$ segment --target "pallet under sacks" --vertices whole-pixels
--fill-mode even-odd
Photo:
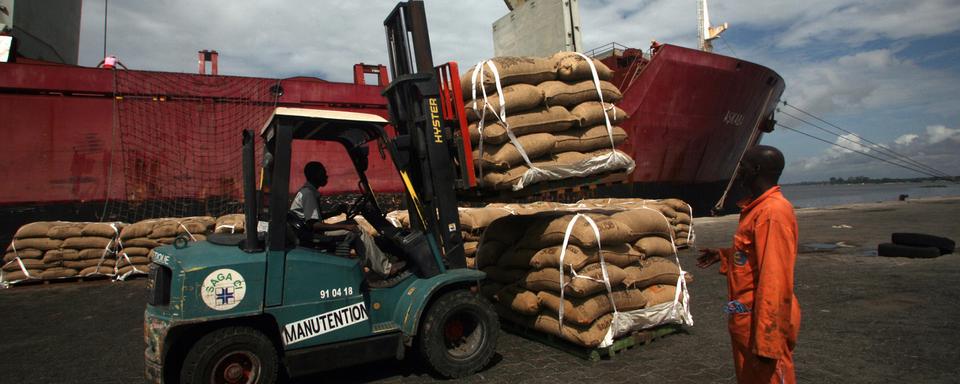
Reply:
[[[116,272],[118,236],[125,224],[117,222],[113,223],[57,222],[35,222],[24,225],[16,233],[5,253],[0,281],[3,286],[29,281],[46,281],[79,277],[114,276]]]
[[[529,337],[534,330],[547,339],[560,339],[590,358],[606,355],[676,330],[676,325],[693,325],[692,318],[688,311],[688,295],[686,284],[692,281],[692,276],[681,269],[671,240],[673,232],[670,222],[660,211],[650,208],[567,211],[558,210],[503,217],[491,223],[484,233],[476,260],[477,266],[489,275],[480,290],[494,302],[502,319]]]

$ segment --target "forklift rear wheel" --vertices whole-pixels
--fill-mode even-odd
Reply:
[[[191,348],[184,361],[181,373],[181,383],[188,384],[195,383],[228,384],[275,383],[277,379],[278,363],[277,353],[272,342],[262,333],[250,327],[226,327],[209,333],[199,339]]]
[[[420,352],[430,367],[443,376],[449,378],[458,378],[470,375],[485,367],[491,360],[495,352],[499,328],[499,320],[488,301],[466,290],[458,290],[445,294],[434,302],[428,310],[424,319],[419,337]]]

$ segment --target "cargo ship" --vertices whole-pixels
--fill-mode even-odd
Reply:
[[[217,52],[198,51],[198,74],[145,71],[124,68],[122,62],[107,60],[98,68],[76,66],[71,60],[32,51],[14,28],[7,33],[19,41],[0,65],[0,151],[3,157],[0,172],[0,240],[4,240],[22,223],[40,220],[135,220],[147,217],[222,214],[240,209],[239,131],[260,128],[275,107],[321,108],[370,113],[387,117],[386,101],[380,94],[389,81],[384,65],[356,64],[353,83],[331,82],[309,77],[278,79],[224,76],[217,73]],[[679,197],[692,203],[699,213],[708,210],[724,191],[744,150],[772,128],[773,110],[785,86],[782,78],[772,70],[753,63],[700,50],[659,43],[646,52],[614,44],[592,53],[616,72],[614,82],[625,96],[619,104],[631,117],[622,125],[631,137],[620,147],[637,161],[636,170],[619,183],[564,195],[562,199],[603,196]],[[327,193],[351,193],[357,185],[348,159],[339,149],[306,143],[293,160],[295,169],[314,157],[324,158],[331,175]],[[369,179],[378,193],[400,193],[400,183],[390,161],[371,151]],[[74,26],[79,36],[79,11],[74,22],[59,23]]]

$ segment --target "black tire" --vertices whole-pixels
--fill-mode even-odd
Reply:
[[[919,247],[935,247],[939,249],[941,255],[953,253],[955,249],[955,242],[948,238],[931,235],[915,233],[892,233],[892,242],[895,244]]]
[[[940,256],[940,250],[935,247],[919,247],[889,243],[882,243],[878,245],[878,256],[895,257],[922,258],[934,258]]]
[[[494,356],[499,332],[499,320],[490,303],[478,295],[466,290],[457,290],[445,294],[437,299],[428,309],[422,321],[418,337],[420,352],[426,363],[440,375],[446,378],[460,378],[473,374],[486,366]]]
[[[180,376],[180,384],[221,383],[245,383],[272,384],[277,382],[278,364],[278,355],[273,343],[262,333],[250,327],[226,327],[211,332],[203,336],[191,347],[184,360]]]

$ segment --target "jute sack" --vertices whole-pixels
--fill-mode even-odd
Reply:
[[[529,110],[542,105],[544,100],[543,91],[536,86],[527,84],[515,84],[503,88],[503,93],[505,105],[505,110],[508,116],[515,113]],[[476,110],[474,110],[474,102],[471,100],[465,102],[465,113],[468,121],[472,122],[480,120],[480,114],[483,113],[484,106],[484,102],[483,98],[478,96],[476,103]],[[498,94],[493,94],[486,97],[489,104],[486,114],[486,121],[490,123],[497,121],[496,115],[500,113],[500,103]]]
[[[122,240],[147,237],[153,230],[155,226],[162,222],[159,220],[151,219],[149,220],[145,220],[125,226],[122,230],[120,236]]]
[[[172,245],[176,238],[176,236],[170,236],[172,237],[167,237],[159,238],[155,239],[157,242],[163,245]]]
[[[78,260],[95,259],[105,258],[108,257],[112,257],[113,252],[109,250],[101,248],[87,248],[89,249],[77,250],[78,254]]]
[[[135,256],[137,257],[120,258],[116,263],[117,267],[122,267],[130,265],[145,265],[150,263],[150,258],[143,256]]]
[[[63,255],[61,250],[51,250],[45,252],[41,261],[45,264],[50,264],[59,263],[63,261]]]
[[[78,274],[78,270],[70,268],[60,267],[53,267],[42,271],[40,274],[40,278],[46,280],[50,279],[74,277]]]
[[[510,211],[500,208],[492,208],[484,207],[482,208],[472,208],[462,209],[459,211],[459,215],[461,223],[461,229],[467,231],[475,231],[484,229],[489,226],[492,222],[502,217],[510,215]]]
[[[611,216],[612,219],[625,225],[638,237],[632,240],[636,241],[639,237],[657,235],[670,238],[672,234],[672,228],[669,222],[659,211],[650,209],[633,209],[616,213]]]
[[[489,187],[498,190],[506,190],[512,188],[530,168],[525,165],[520,165],[506,171],[500,172],[495,171],[491,172],[484,171],[482,178],[485,187]],[[590,159],[589,155],[577,152],[563,152],[532,162],[535,167],[568,167],[572,165]]]
[[[612,296],[618,311],[625,311],[638,309],[646,307],[646,297],[640,289],[616,289],[608,296],[607,292],[601,292],[589,297],[580,298],[574,297],[564,299],[564,322],[579,325],[588,325],[592,323],[598,318],[613,311],[613,307],[610,302],[610,296]],[[536,293],[541,306],[551,313],[558,313],[561,301],[557,293],[549,291],[541,291]]]
[[[628,287],[642,288],[653,285],[660,284],[676,284],[679,277],[680,270],[678,265],[674,261],[667,258],[653,257],[642,260],[641,266],[624,268],[625,276],[623,284]]]
[[[685,213],[689,215],[690,213],[690,206],[685,202],[679,199],[671,198],[659,200],[659,203],[670,207],[677,212],[681,212]]]
[[[15,252],[8,252],[4,254],[3,261],[4,263],[8,262],[18,257],[22,259],[32,259],[43,258],[46,252],[35,249],[25,249],[21,250],[19,249]]]
[[[2,269],[5,271],[9,272],[21,270],[20,264],[22,263],[23,267],[29,270],[41,270],[51,266],[52,265],[45,264],[42,260],[38,259],[21,259],[19,264],[16,260],[11,262],[5,263]]]
[[[565,108],[560,106],[555,106],[548,108],[542,108],[507,116],[507,122],[512,133],[517,136],[535,133],[550,133],[563,131],[572,128],[579,120]],[[501,144],[509,141],[507,130],[502,124],[494,118],[494,120],[488,120],[483,129],[483,139],[485,143],[494,144]],[[469,127],[472,144],[476,147],[480,140],[480,134],[477,123],[471,123]]]
[[[555,144],[553,150],[555,152],[566,152],[570,151],[583,152],[587,152],[602,148],[611,148],[611,143],[610,136],[612,136],[614,146],[621,145],[627,138],[627,134],[623,128],[616,126],[612,127],[612,135],[608,135],[607,129],[605,125],[599,125],[588,128],[579,128],[555,134]]]
[[[599,101],[588,101],[573,107],[570,113],[578,119],[578,123],[580,127],[590,127],[596,125],[605,125],[606,121],[604,115],[604,109]],[[606,101],[608,109],[607,114],[611,124],[615,125],[626,120],[628,116],[624,110]]]
[[[474,231],[461,231],[461,237],[464,242],[479,242],[481,238],[480,239],[480,235],[474,233]]]
[[[647,306],[652,306],[673,301],[676,294],[676,285],[675,287],[676,280],[672,284],[659,284],[650,286],[642,289],[642,291],[647,300]]]
[[[566,81],[572,81],[593,79],[593,72],[585,59],[581,56],[573,52],[559,52],[550,57],[555,63],[558,79]],[[610,68],[600,61],[596,59],[591,59],[599,79],[609,81],[613,79],[614,73]]]
[[[221,216],[216,219],[214,232],[219,233],[244,233],[245,219],[243,214],[230,214]]]
[[[481,270],[486,273],[488,279],[503,284],[511,284],[516,283],[524,278],[524,277],[529,271],[524,269],[509,269],[501,268],[498,266],[487,266]]]
[[[42,274],[42,270],[27,270],[29,276],[23,273],[23,271],[19,269],[15,271],[3,272],[3,281],[8,281],[6,282],[25,280],[29,278],[36,279],[40,278]]]
[[[156,239],[170,237],[175,237],[178,233],[180,229],[179,225],[176,221],[170,220],[165,220],[155,226],[151,232],[148,237],[152,239]]]
[[[52,250],[46,252],[59,252],[61,259],[65,261],[68,260],[81,260],[80,255],[78,251],[73,249],[60,249],[58,250]]]
[[[76,261],[63,261],[63,267],[81,270],[91,267],[95,267],[98,265],[111,268],[111,272],[117,261],[113,259],[108,259],[84,259]]]
[[[587,80],[575,83],[567,83],[560,81],[548,81],[538,84],[537,87],[542,91],[545,105],[550,106],[562,106],[571,108],[588,101],[599,101],[600,97],[592,80]],[[606,81],[600,81],[600,90],[603,96],[603,101],[607,103],[615,103],[622,99],[622,95],[615,85]]]
[[[596,263],[600,262],[600,256],[601,252],[603,256],[603,261],[609,265],[614,265],[621,268],[624,268],[636,265],[642,260],[643,254],[633,248],[630,244],[623,243],[617,244],[607,244],[602,246],[602,252],[590,251],[586,252],[589,256],[588,263]]]
[[[114,245],[114,241],[110,238],[98,237],[89,236],[91,237],[74,237],[64,240],[62,246],[63,248],[78,249],[85,249],[94,248],[105,249]]]
[[[569,214],[557,217],[553,215],[544,217],[528,229],[521,243],[525,248],[543,248],[563,243],[568,225],[575,215]],[[601,244],[613,244],[630,242],[634,237],[630,228],[618,221],[599,214],[589,214],[596,224],[600,236],[599,240]],[[569,242],[579,246],[583,249],[596,248],[598,239],[594,230],[586,219],[578,219],[571,230]]]
[[[24,238],[20,239],[14,239],[11,244],[5,251],[10,252],[16,249],[18,252],[24,250],[32,248],[41,251],[45,251],[59,248],[63,242],[62,240],[45,238]]]
[[[506,210],[510,212],[514,215],[531,215],[539,212],[555,210],[564,206],[564,204],[553,202],[540,201],[536,202],[523,204],[513,203],[491,203],[487,205],[488,209],[494,207]]]
[[[188,233],[196,235],[197,234],[204,234],[209,232],[210,228],[206,223],[194,221],[189,221],[187,222],[181,222],[177,230],[177,234],[183,234]]]
[[[47,238],[63,240],[73,237],[81,237],[81,231],[85,223],[64,222],[53,226],[47,231],[46,236]]]
[[[149,248],[141,247],[124,247],[121,251],[131,257],[136,256],[145,256],[149,254],[150,250]]]
[[[579,276],[575,277],[568,274],[564,275],[564,293],[576,297],[586,297],[606,289],[602,279],[602,271],[598,264],[591,264],[578,271]],[[540,270],[530,272],[523,280],[523,284],[526,289],[533,291],[542,291],[546,290],[560,292],[560,270],[553,268],[545,268]],[[611,287],[620,285],[625,277],[625,274],[621,268],[611,265],[606,266]]]
[[[518,149],[512,141],[504,144],[496,144],[484,145],[482,157],[479,148],[473,150],[473,154],[474,160],[477,166],[483,169],[500,170],[505,170],[516,166],[520,164],[524,164],[524,160]],[[531,160],[553,152],[555,144],[555,136],[547,133],[537,133],[518,137],[517,141],[527,155]]]
[[[78,275],[82,277],[86,276],[99,275],[114,275],[114,266],[101,266],[99,267],[95,266],[91,266],[81,270]]]
[[[113,238],[119,235],[119,231],[123,229],[124,225],[123,223],[98,222],[94,223],[88,223],[81,229],[81,236],[93,236],[109,238]]]
[[[560,263],[559,257],[563,246],[558,245],[537,250],[529,261],[530,267],[537,269],[552,268],[559,269]],[[588,264],[589,256],[584,253],[581,248],[575,245],[569,244],[564,255],[564,270],[579,270]]]
[[[502,305],[509,307],[513,311],[523,315],[532,316],[538,314],[540,309],[540,305],[538,295],[515,284],[511,284],[506,286],[495,294],[497,299]]]
[[[688,224],[679,223],[675,225],[674,226],[674,231],[678,233],[682,232],[686,233],[690,231],[690,225]]]
[[[216,222],[216,218],[211,216],[192,216],[188,217],[185,217],[178,220],[180,222],[184,224],[189,223],[198,223],[204,227],[212,230]]]
[[[671,219],[671,223],[675,225],[680,224],[685,224],[689,225],[692,221],[691,217],[688,213],[678,212],[675,218]]]
[[[478,242],[472,241],[466,241],[468,242],[464,242],[464,252],[466,257],[473,258],[475,255],[477,250],[477,246]]]
[[[673,246],[669,240],[659,236],[646,236],[639,239],[634,245],[638,250],[648,257],[653,256],[658,256],[662,257],[675,255],[675,251]]]
[[[556,60],[551,58],[531,57],[515,57],[503,56],[490,59],[495,65],[500,79],[501,86],[505,86],[518,83],[535,84],[557,78]],[[495,76],[487,64],[483,64],[482,78],[478,78],[476,85],[478,98],[484,90],[488,93],[496,93]],[[473,75],[475,66],[471,66],[461,77],[462,96],[466,99],[472,98],[473,86]]]
[[[533,328],[541,332],[555,335],[575,344],[590,348],[599,346],[609,330],[612,320],[612,313],[602,316],[596,320],[588,327],[580,327],[568,324],[561,325],[556,313],[541,313],[535,320]]]
[[[133,238],[131,239],[123,240],[121,244],[125,247],[141,247],[151,249],[163,245],[154,239],[144,238]]]
[[[52,226],[60,224],[62,222],[32,222],[34,223],[29,223],[22,226],[15,232],[14,237],[15,239],[38,238],[46,237],[46,234]]]
[[[149,273],[149,267],[148,263],[143,265],[129,265],[118,269],[117,272],[118,275],[124,275],[132,271],[141,273],[145,274]]]

